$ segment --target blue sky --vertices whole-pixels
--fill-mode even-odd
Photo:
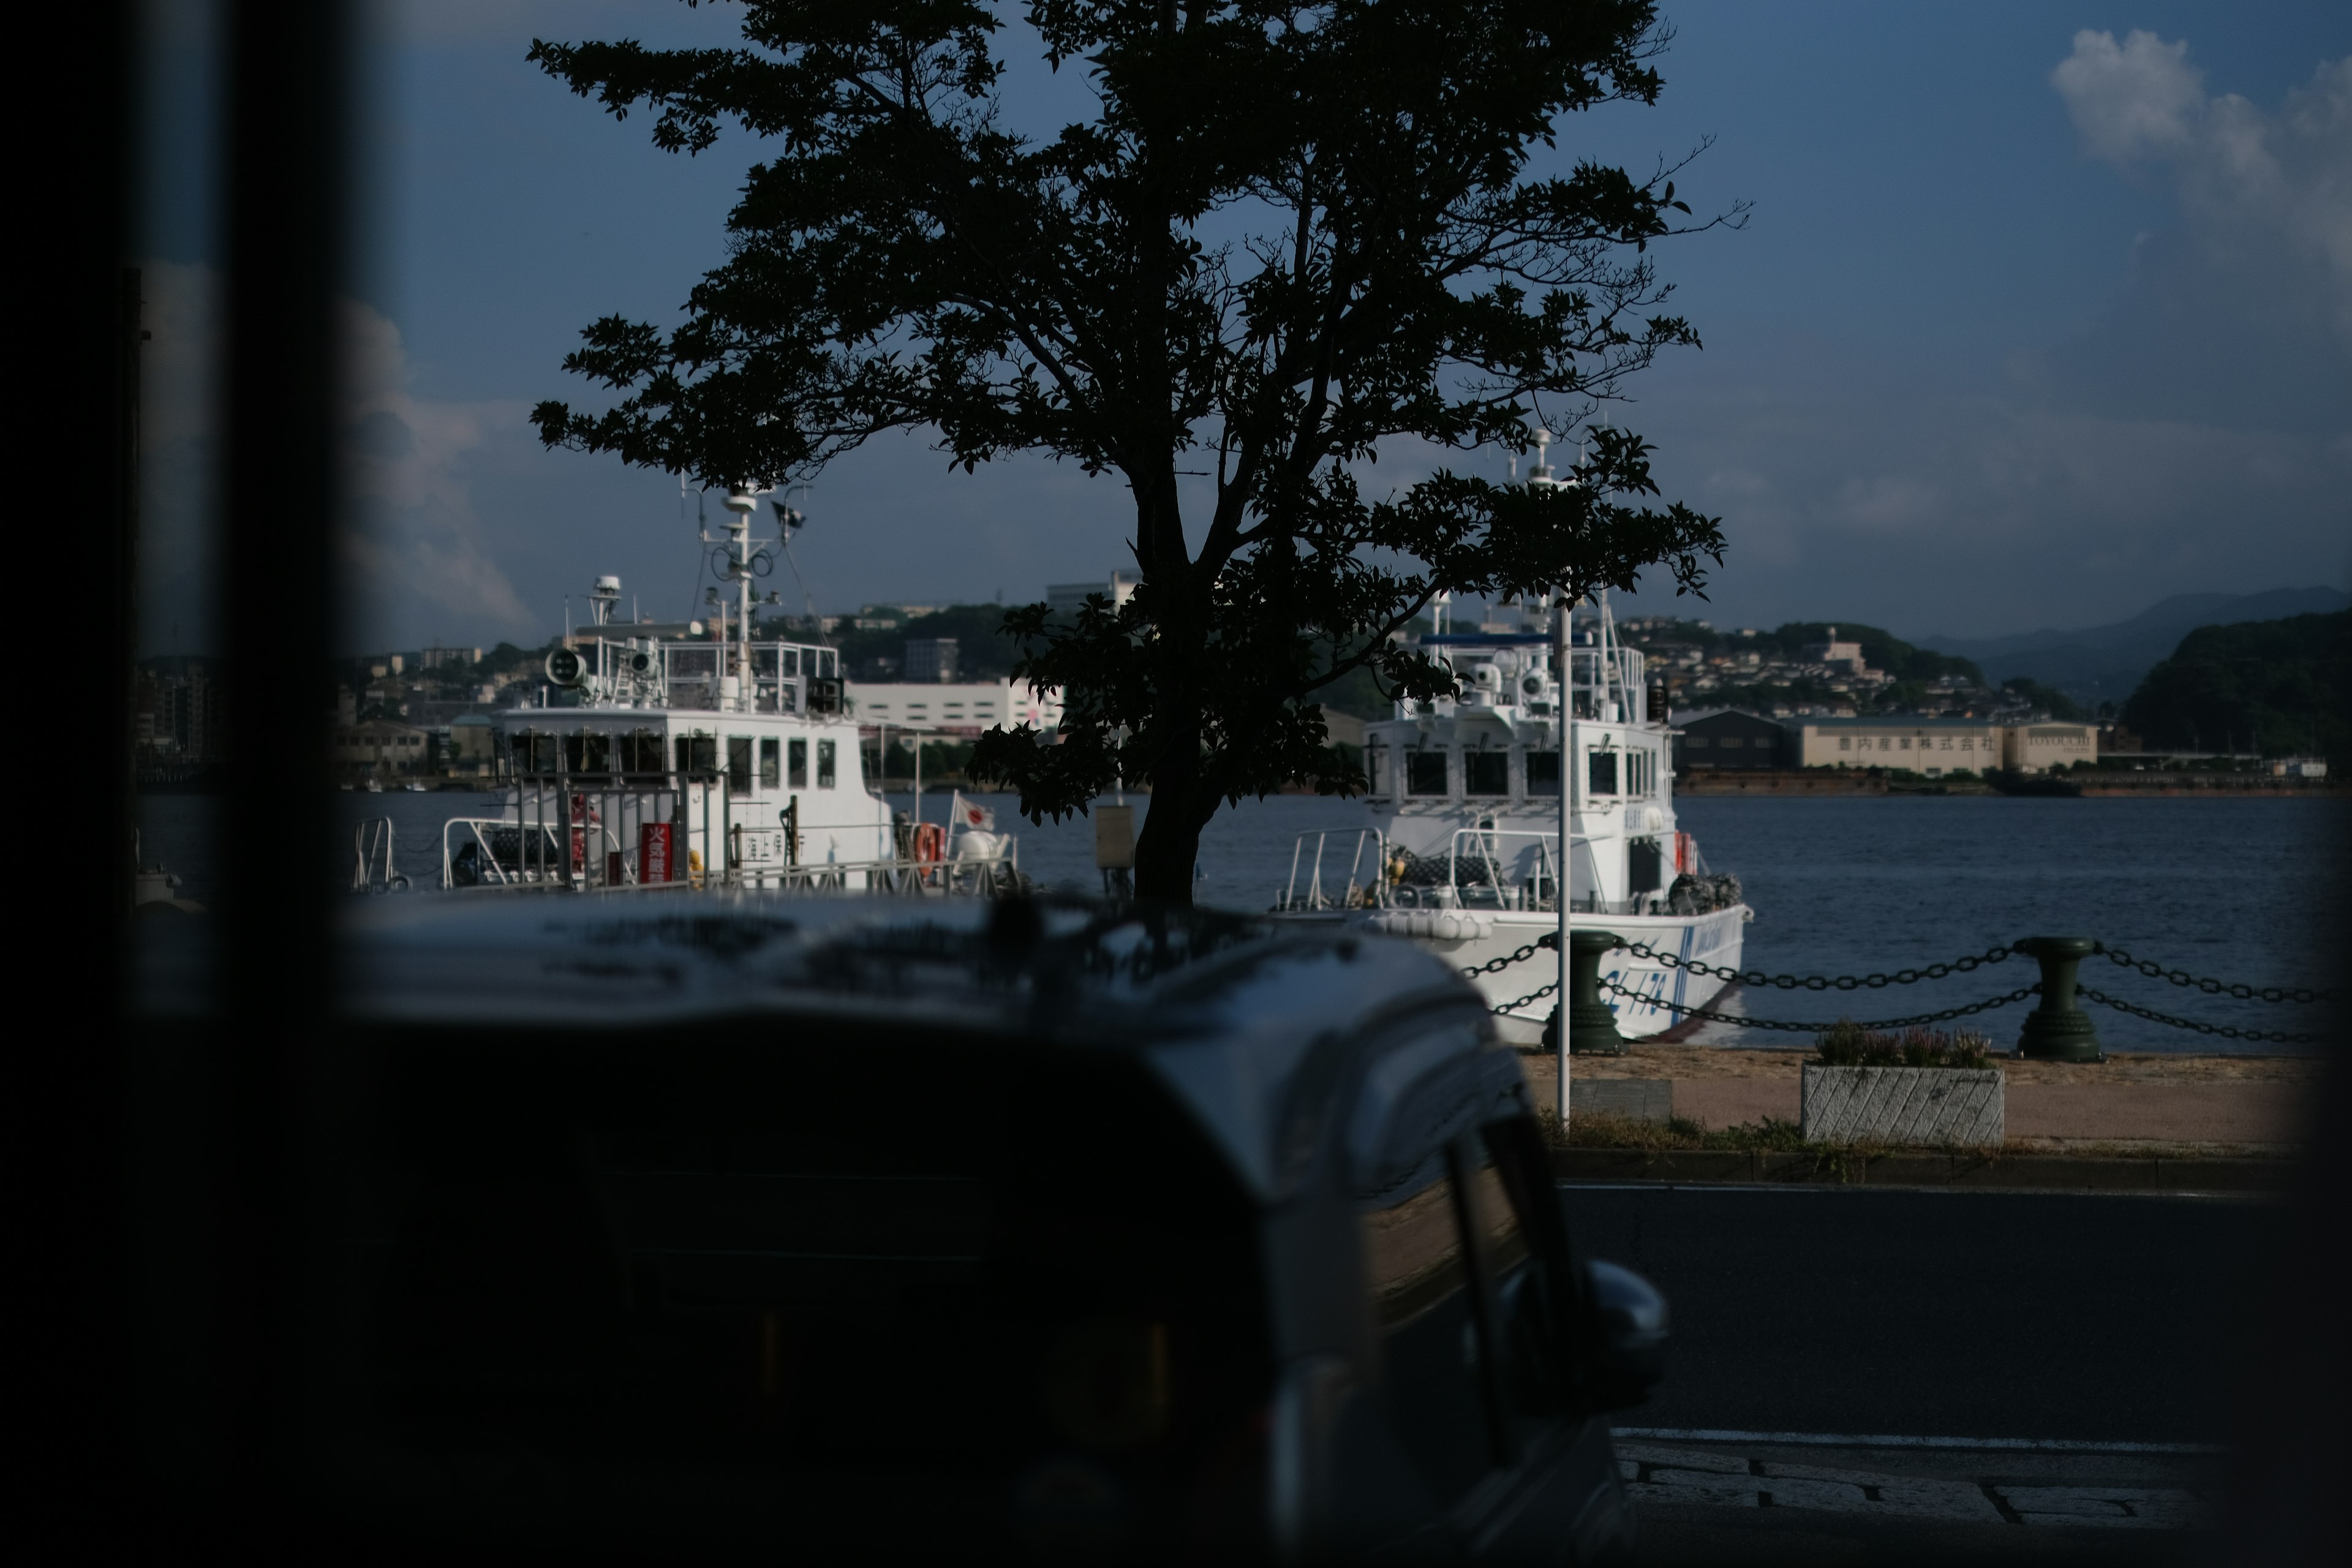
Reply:
[[[2341,5],[2234,4],[1874,5],[1677,4],[1659,107],[1614,106],[1561,125],[1563,150],[1642,166],[1714,137],[1680,187],[1699,210],[1751,201],[1749,227],[1666,246],[1661,262],[1706,343],[1641,377],[1617,417],[1654,439],[1665,493],[1722,516],[1732,546],[1702,614],[1724,625],[1846,617],[1914,635],[1979,636],[2121,619],[2167,594],[2347,582],[2352,489],[2352,17]],[[654,152],[640,117],[620,125],[523,63],[532,37],[726,42],[736,8],[656,0],[383,0],[371,14],[360,117],[366,171],[352,304],[356,508],[346,542],[356,587],[345,639],[353,648],[544,637],[598,572],[619,572],[648,614],[679,615],[696,594],[698,556],[674,479],[537,446],[522,416],[538,398],[575,395],[557,365],[583,323],[610,310],[665,322],[720,250],[721,220],[756,144],[738,132],[693,161]],[[821,605],[1024,597],[1125,563],[1125,490],[1036,460],[961,475],[913,437],[867,448],[819,480],[798,554]],[[151,378],[149,647],[201,647],[209,638],[205,546],[211,287],[209,34],[201,6],[158,6],[149,83]],[[1075,83],[1024,68],[1013,109],[1041,125],[1084,104]]]

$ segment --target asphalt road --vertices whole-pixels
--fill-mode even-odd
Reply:
[[[2277,1205],[2241,1199],[1836,1189],[1604,1188],[1564,1187],[1580,1248],[1644,1273],[1668,1295],[1673,1330],[1666,1380],[1649,1403],[1617,1418],[1644,1427],[2113,1442],[2226,1442],[2238,1353],[2254,1327],[2242,1321],[2246,1304],[2259,1299],[2285,1215]]]

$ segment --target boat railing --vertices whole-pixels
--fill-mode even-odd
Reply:
[[[527,776],[509,787],[507,810],[500,816],[452,817],[444,824],[440,886],[454,890],[551,889],[577,891],[730,889],[816,892],[857,890],[910,895],[988,897],[1015,891],[1021,885],[1017,836],[966,834],[952,840],[881,828],[892,857],[806,859],[797,802],[777,810],[773,799],[738,799],[725,771],[612,777],[593,782],[577,773]]]
[[[1389,858],[1385,835],[1376,828],[1309,831],[1297,835],[1289,880],[1275,907],[1278,910],[1322,910],[1364,907],[1379,902]],[[1326,889],[1324,866],[1335,837],[1348,847],[1349,857],[1345,886],[1336,898]],[[1307,876],[1304,891],[1299,886],[1302,865]],[[1307,857],[1308,840],[1314,841],[1311,858]]]
[[[354,835],[354,864],[352,885],[354,891],[378,893],[408,890],[410,879],[397,870],[394,859],[394,824],[390,817],[379,817],[358,824]]]
[[[1458,908],[1484,907],[1533,910],[1554,909],[1559,883],[1557,858],[1559,834],[1531,829],[1509,829],[1484,826],[1455,830],[1449,844],[1447,885]],[[1466,884],[1464,876],[1465,865],[1472,872]]]

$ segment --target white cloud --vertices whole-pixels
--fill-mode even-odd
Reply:
[[[488,549],[469,488],[468,459],[488,443],[521,433],[526,409],[519,401],[457,403],[415,397],[398,329],[379,312],[348,300],[341,309],[345,338],[344,520],[339,541],[357,614],[349,631],[360,643],[414,643],[438,632],[456,637],[533,633],[536,622]],[[151,335],[142,353],[142,647],[148,651],[200,650],[213,645],[219,374],[223,365],[220,275],[202,265],[149,261],[142,268],[143,321]]]
[[[2307,85],[2290,93],[2277,113],[2269,112],[2235,93],[2209,98],[2186,41],[2168,44],[2147,31],[2132,31],[2119,45],[2112,33],[2084,30],[2075,35],[2073,52],[2051,75],[2091,156],[2125,167],[2157,165],[2169,174],[2187,217],[2213,263],[2267,273],[2279,262],[2316,264],[2336,330],[2352,339],[2352,56],[2319,66]]]
[[[346,382],[344,479],[353,515],[342,542],[362,617],[375,640],[411,641],[433,635],[527,635],[536,625],[504,571],[491,559],[469,489],[465,458],[494,439],[520,432],[528,408],[521,401],[443,402],[418,398],[408,392],[409,369],[398,330],[389,319],[363,305],[348,301],[342,306]]]

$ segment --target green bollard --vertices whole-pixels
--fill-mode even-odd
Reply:
[[[2105,1058],[2092,1021],[2076,1005],[2077,971],[2082,959],[2105,951],[2100,942],[2078,937],[2029,937],[2011,943],[2013,950],[2035,958],[2042,967],[2041,994],[2037,1008],[2025,1016],[2019,1042],[2019,1055],[2023,1058],[2073,1062],[2101,1062]]]
[[[1571,1054],[1622,1057],[1626,1051],[1625,1043],[1615,1028],[1613,1008],[1601,999],[1598,970],[1601,956],[1622,944],[1622,938],[1612,932],[1572,929],[1570,934],[1570,998],[1567,1012]]]

